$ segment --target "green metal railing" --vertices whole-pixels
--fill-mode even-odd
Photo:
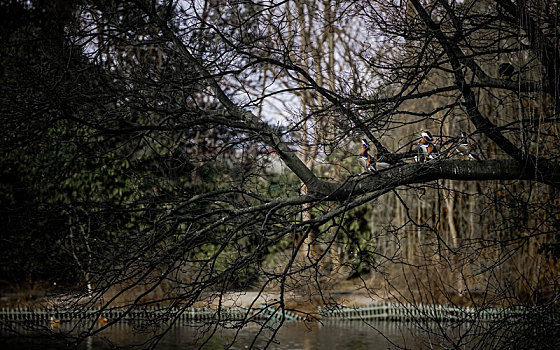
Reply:
[[[207,308],[171,308],[157,307],[135,308],[112,308],[112,309],[93,307],[85,309],[63,309],[59,308],[31,309],[21,307],[0,309],[0,320],[5,321],[48,321],[53,320],[63,322],[76,321],[80,320],[105,318],[109,321],[123,320],[128,321],[135,321],[157,319],[164,320],[199,321],[224,321],[228,320],[237,321],[252,319],[252,320],[295,321],[303,320],[303,317],[292,312],[275,308],[270,306],[263,305],[259,308],[250,309],[244,308],[225,308],[218,310]]]
[[[415,304],[384,303],[370,305],[357,307],[319,307],[318,312],[319,316],[323,319],[334,320],[387,320],[398,321],[421,320],[442,321],[467,320],[490,321],[506,317],[523,315],[527,310],[523,308],[480,308],[439,305]]]
[[[29,309],[21,307],[0,309],[0,321],[41,321],[58,320],[62,322],[99,319],[100,317],[105,318],[110,322],[123,320],[128,321],[157,320],[162,321],[168,320],[193,321],[207,321],[211,322],[224,321],[268,320],[277,321],[301,321],[307,318],[293,312],[276,308],[271,306],[262,305],[258,308],[249,309],[245,308],[224,308],[219,310],[207,308],[174,308],[156,307],[116,308],[108,309],[104,308],[70,309],[53,308],[41,309]],[[340,306],[330,307],[319,307],[317,314],[321,320],[380,320],[403,321],[417,320],[438,321],[492,321],[529,315],[533,309],[525,307],[511,308],[485,308],[463,307],[447,305],[407,304],[393,303],[380,303],[357,307]],[[553,319],[560,321],[560,313],[556,312],[547,315]]]

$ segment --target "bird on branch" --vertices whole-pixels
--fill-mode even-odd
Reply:
[[[365,139],[362,139],[362,150],[360,154],[359,161],[363,169],[367,172],[376,172],[383,169],[388,168],[391,164],[387,162],[381,161],[382,157],[379,152],[374,156],[369,155],[370,146]]]
[[[480,158],[476,152],[475,149],[475,145],[471,143],[468,139],[468,135],[464,132],[462,130],[461,135],[459,142],[456,146],[456,149],[459,154],[464,157],[468,157],[468,159],[471,159],[480,160]]]
[[[436,142],[433,142],[434,138],[429,131],[426,130],[421,133],[421,138],[417,144],[417,150],[418,154],[416,157],[416,162],[425,162],[428,160],[432,160],[437,158],[437,153]]]

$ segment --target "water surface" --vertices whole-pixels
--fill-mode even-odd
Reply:
[[[414,342],[419,341],[419,337],[415,335],[413,326],[409,323],[404,323],[381,321],[368,323],[357,321],[348,322],[328,323],[323,324],[298,322],[285,324],[274,337],[274,341],[268,345],[268,349],[281,350],[303,350],[326,349],[349,350],[377,350],[404,347],[408,349],[420,349],[424,347]],[[257,325],[249,325],[241,330],[217,328],[213,337],[209,341],[205,342],[209,332],[213,331],[214,327],[203,327],[199,325],[182,324],[173,326],[157,345],[156,349],[166,350],[177,349],[192,349],[201,348],[207,350],[214,350],[228,348],[239,350],[251,348],[262,349],[273,335],[273,330],[263,329]],[[98,336],[88,338],[80,344],[79,349],[87,350],[94,349],[111,349],[115,345],[124,347],[134,345],[142,348],[146,347],[145,341],[150,338],[151,334],[137,333],[132,324],[122,323],[111,327]],[[8,342],[5,338],[1,349],[64,349],[66,346],[41,339],[18,338]],[[61,325],[61,332],[65,330]]]

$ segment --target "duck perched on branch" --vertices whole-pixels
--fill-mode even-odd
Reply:
[[[430,132],[426,130],[421,133],[421,138],[417,144],[417,150],[418,154],[416,157],[416,162],[426,162],[427,160],[431,160],[437,158],[437,153],[436,142],[434,142],[434,138]]]
[[[365,139],[362,139],[362,150],[359,159],[361,165],[363,169],[367,172],[376,172],[383,169],[387,168],[391,165],[390,163],[381,161],[382,157],[378,152],[375,156],[371,156],[369,153],[370,148],[369,145]]]
[[[467,158],[470,159],[480,160],[480,158],[477,154],[475,150],[475,145],[470,142],[466,133],[462,131],[460,139],[456,147],[457,152],[462,156]]]
[[[362,150],[360,154],[359,160],[360,164],[364,171],[368,172],[370,168],[371,158],[369,154],[369,150],[370,148],[366,140],[362,138]]]

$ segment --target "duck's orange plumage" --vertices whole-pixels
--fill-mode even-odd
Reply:
[[[421,133],[422,138],[419,140],[417,145],[423,152],[424,153],[422,157],[417,161],[425,161],[429,158],[434,158],[435,152],[437,152],[435,145],[433,142],[434,138],[430,132],[426,130]]]

